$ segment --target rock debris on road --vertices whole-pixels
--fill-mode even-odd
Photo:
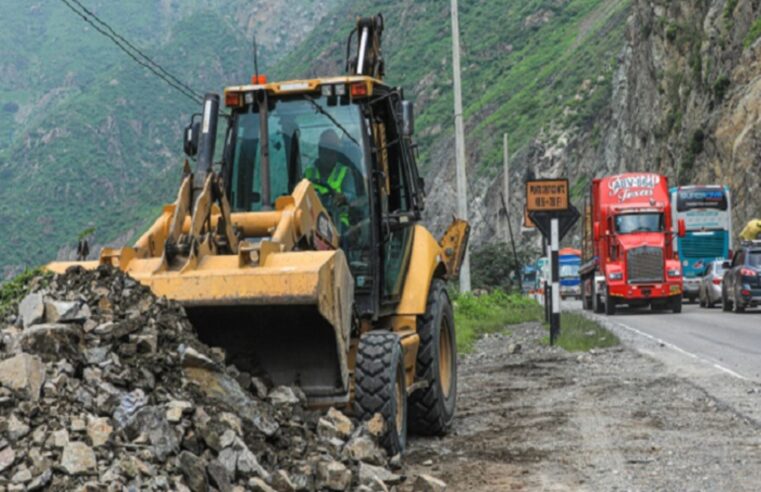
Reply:
[[[262,381],[224,365],[224,352],[199,343],[179,304],[154,297],[148,289],[115,270],[103,266],[92,273],[76,268],[47,282],[38,277],[32,290],[3,327],[0,340],[0,490],[157,490],[226,491],[393,490],[399,483],[438,483],[431,477],[404,476],[399,457],[389,459],[376,443],[384,425],[379,416],[362,426],[334,408],[325,413],[305,410],[300,389],[287,387],[270,388]]]

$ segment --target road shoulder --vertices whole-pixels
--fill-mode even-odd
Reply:
[[[450,435],[440,438],[412,438],[406,459],[411,473],[432,473],[447,481],[450,490],[488,491],[511,490],[754,490],[761,479],[761,441],[758,423],[667,364],[625,340],[622,346],[584,353],[571,353],[541,344],[547,332],[538,322],[511,327],[508,333],[488,336],[477,342],[474,353],[461,361],[458,417]],[[727,374],[710,375],[719,386]],[[758,403],[760,396],[754,393],[747,396]]]

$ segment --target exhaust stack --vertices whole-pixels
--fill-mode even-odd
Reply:
[[[211,93],[207,93],[204,98],[201,126],[198,144],[197,163],[197,168],[194,174],[193,185],[194,196],[197,196],[203,188],[207,176],[212,170],[213,161],[215,149],[220,101],[219,95]]]

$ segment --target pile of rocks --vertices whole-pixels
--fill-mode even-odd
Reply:
[[[296,387],[268,387],[264,381],[225,365],[225,353],[200,343],[179,304],[154,297],[149,290],[117,270],[101,266],[96,272],[73,268],[64,275],[35,279],[31,291],[6,320],[0,340],[0,490],[149,490],[236,491],[356,490],[379,491],[397,488],[406,479],[400,472],[400,457],[388,458],[377,442],[384,429],[380,416],[360,426],[339,411],[315,412],[304,409],[304,394]]]

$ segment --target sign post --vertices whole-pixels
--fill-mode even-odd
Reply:
[[[545,310],[550,326],[550,344],[555,345],[560,333],[560,300],[559,277],[559,243],[579,218],[579,211],[569,203],[569,188],[567,179],[528,180],[526,184],[527,210],[529,217],[547,241],[547,252],[550,262],[550,270],[551,274],[550,285],[545,290]]]

